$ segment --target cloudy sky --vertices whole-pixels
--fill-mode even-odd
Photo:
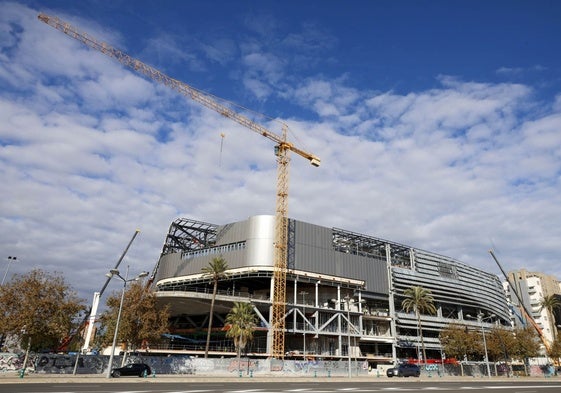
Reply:
[[[259,214],[275,214],[276,164],[272,142],[164,87],[144,78],[111,59],[37,20],[38,12],[56,16],[181,81],[241,106],[234,108],[278,134],[281,120],[290,126],[289,140],[322,159],[322,167],[314,168],[298,155],[292,154],[289,216],[304,221],[376,236],[445,255],[494,273],[500,273],[488,252],[492,247],[507,270],[525,268],[561,277],[561,2],[552,1],[272,1],[266,0],[224,1],[100,1],[45,0],[41,1],[0,1],[0,241],[2,275],[27,272],[33,268],[62,273],[81,296],[89,300],[105,281],[104,273],[113,267],[137,228],[141,230],[121,266],[130,265],[131,274],[154,268],[171,221],[181,216],[221,225]],[[8,256],[17,256],[19,262],[8,265]]]

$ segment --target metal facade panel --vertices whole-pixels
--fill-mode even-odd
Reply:
[[[218,227],[216,246],[210,249],[195,250],[191,253],[174,253],[162,256],[155,281],[167,278],[194,275],[201,273],[202,268],[207,267],[214,257],[222,256],[226,261],[229,269],[240,268],[251,266],[273,266],[274,262],[273,257],[274,249],[273,245],[274,237],[274,216],[253,216],[247,220]],[[218,249],[222,246],[239,242],[245,242],[244,248],[225,251]]]
[[[389,290],[387,267],[386,262],[373,258],[369,258],[335,251],[333,247],[333,236],[332,229],[302,222],[296,221],[295,230],[296,244],[294,269],[360,280],[364,280],[368,291],[387,294]]]
[[[175,277],[177,272],[177,268],[180,264],[181,260],[181,253],[174,253],[172,254],[168,254],[161,257],[159,262],[158,269],[156,273],[155,282],[157,282],[162,279],[173,277]]]
[[[228,263],[229,268],[251,266],[274,266],[274,223],[275,217],[270,215],[260,215],[258,216],[253,216],[244,221],[229,224],[219,227],[217,237],[217,245],[222,245],[244,241],[246,242],[245,251],[242,255],[238,254],[233,256],[231,252],[222,254]],[[242,261],[240,257],[244,258]]]
[[[248,221],[246,238],[247,250],[247,255],[246,266],[274,266],[275,216],[266,215],[268,216],[262,215],[250,217]]]
[[[214,258],[219,256],[219,254],[210,254],[198,256],[190,258],[182,258],[180,253],[176,253],[172,254],[168,254],[161,258],[159,267],[156,275],[155,282],[157,282],[162,279],[200,274],[203,267],[207,267],[209,263]],[[246,250],[237,250],[226,253],[221,256],[226,260],[229,269],[239,268],[247,266],[245,262],[247,259],[246,254]]]
[[[421,286],[431,291],[435,300],[444,304],[453,304],[457,306],[479,308],[488,310],[506,320],[508,319],[508,309],[502,285],[497,276],[444,256],[421,250],[414,250],[415,265],[413,269],[394,266],[392,272],[394,287],[399,293],[414,285]]]
[[[247,220],[222,226],[218,230],[216,245],[214,251],[196,250],[193,255],[176,253],[162,256],[156,277],[156,281],[167,278],[200,274],[202,268],[207,266],[212,258],[222,255],[230,268],[254,267],[263,266],[274,266],[274,216],[263,215],[251,217]],[[295,254],[294,269],[320,274],[365,281],[367,291],[385,294],[389,293],[388,277],[386,263],[379,259],[336,251],[333,246],[333,229],[294,220],[295,224]],[[226,252],[216,251],[219,246],[238,242],[245,242],[245,248]]]
[[[240,241],[245,240],[247,235],[248,229],[248,220],[243,221],[224,225],[218,227],[217,234],[217,240],[216,242],[218,245],[232,243]]]

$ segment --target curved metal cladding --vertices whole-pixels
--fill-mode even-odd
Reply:
[[[180,279],[201,274],[202,269],[215,257],[221,255],[227,261],[229,269],[271,270],[274,266],[274,239],[275,217],[271,215],[250,216],[247,220],[215,227],[217,231],[210,236],[209,232],[214,229],[210,224],[206,225],[195,221],[185,220],[181,232],[183,238],[173,234],[174,244],[189,245],[181,251],[177,251],[177,247],[168,254],[161,254],[155,278],[156,286],[164,280]],[[289,247],[293,258],[290,269],[318,274],[324,274],[336,277],[365,281],[367,291],[388,295],[388,277],[385,257],[378,258],[361,256],[336,250],[333,243],[334,233],[333,229],[294,220],[291,220],[293,231]],[[215,241],[206,247],[200,247],[200,242],[192,240],[204,236]]]
[[[217,227],[215,236],[216,240],[212,245],[202,248],[187,247],[183,250],[161,255],[154,281],[157,285],[161,280],[197,275],[201,274],[201,269],[207,266],[212,259],[219,256],[224,257],[230,269],[265,266],[273,268],[274,262],[273,256],[274,250],[274,216],[262,215],[251,217],[244,221]],[[187,237],[192,238],[197,238],[197,231],[192,228]]]
[[[463,312],[475,314],[482,312],[487,315],[494,314],[505,322],[509,321],[508,307],[502,284],[497,276],[449,258],[421,250],[412,250],[413,258],[413,264],[412,268],[398,267],[392,267],[393,284],[398,296],[402,294],[404,290],[412,286],[420,286],[431,291],[437,306],[454,308]],[[401,304],[396,304],[398,310]],[[443,319],[448,316],[442,315]]]
[[[487,315],[495,314],[505,324],[510,318],[503,286],[497,276],[444,256],[368,236],[333,228],[328,228],[291,219],[289,247],[291,267],[294,271],[328,275],[339,278],[338,283],[348,278],[364,281],[363,291],[389,296],[390,284],[388,274],[388,260],[391,265],[391,278],[396,310],[401,309],[400,300],[404,290],[412,286],[421,286],[431,291],[441,313],[436,317],[423,316],[431,323],[442,326],[467,314],[477,315],[480,311]],[[171,234],[175,249],[168,247],[169,253],[161,256],[155,278],[155,284],[185,279],[195,279],[214,257],[223,256],[226,260],[229,268],[255,271],[262,270],[270,271],[274,266],[274,216],[270,215],[251,216],[246,220],[220,226],[183,219],[180,230],[174,230]],[[409,316],[400,314],[399,319],[408,320]]]
[[[274,266],[274,240],[275,236],[274,232],[275,228],[275,217],[270,215],[261,215],[259,216],[252,216],[247,220],[246,251],[246,258],[242,265],[236,267],[255,266]]]

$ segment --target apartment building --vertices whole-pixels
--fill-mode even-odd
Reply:
[[[503,285],[506,292],[508,302],[511,306],[513,324],[518,327],[531,326],[528,317],[520,307],[520,302],[517,298],[520,297],[530,317],[533,318],[542,331],[544,337],[547,341],[552,342],[556,336],[557,332],[561,327],[561,316],[558,311],[556,315],[551,313],[546,308],[542,308],[541,303],[544,298],[548,296],[561,296],[561,282],[553,276],[537,272],[530,272],[525,269],[520,270],[508,273],[508,282],[504,282]],[[517,297],[514,290],[518,293]]]

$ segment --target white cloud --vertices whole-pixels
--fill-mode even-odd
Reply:
[[[202,71],[206,69],[204,62],[201,61],[196,54],[199,49],[200,44],[192,40],[185,37],[172,36],[171,34],[163,34],[146,40],[146,48],[136,57],[140,58],[147,57],[156,59],[156,63],[151,65],[160,69],[165,72],[166,68],[172,65],[180,64],[183,67],[187,66],[190,71]],[[218,61],[220,60],[216,53],[209,48],[201,48],[203,51],[208,53],[213,60]]]
[[[238,51],[236,43],[231,39],[218,38],[213,40],[209,43],[205,43],[201,44],[201,50],[205,53],[206,57],[210,59],[223,65],[228,64],[234,58]]]
[[[142,230],[124,262],[134,271],[153,269],[171,220],[181,216],[221,224],[239,220],[255,214],[274,213],[276,173],[272,142],[160,86],[156,86],[36,20],[36,12],[22,6],[0,5],[1,33],[18,39],[1,40],[4,50],[0,65],[0,115],[0,180],[6,191],[0,203],[0,246],[6,255],[17,255],[21,263],[11,271],[23,272],[35,266],[63,272],[85,298],[98,289],[137,227]],[[479,83],[441,76],[439,88],[400,95],[394,92],[379,92],[349,87],[343,77],[336,80],[307,76],[283,91],[285,100],[316,112],[318,121],[289,119],[295,142],[322,159],[322,166],[315,169],[297,155],[292,154],[289,215],[297,219],[373,235],[441,253],[496,273],[487,251],[493,241],[501,252],[500,256],[509,268],[525,267],[560,276],[558,240],[561,236],[561,198],[559,194],[561,107],[558,99],[549,105],[534,102],[532,87],[511,83]],[[262,100],[273,94],[273,85],[285,83],[287,64],[279,64],[270,52],[242,46],[246,88]],[[10,22],[24,26],[22,31],[10,33]],[[273,123],[267,125],[274,131],[280,129]],[[300,45],[294,36],[291,45]]]
[[[359,97],[359,93],[355,89],[346,87],[340,80],[334,82],[321,79],[317,80],[310,79],[290,92],[301,106],[309,106],[316,113],[322,117],[339,116],[348,115],[352,105],[356,103]],[[355,110],[354,106],[351,110]]]
[[[270,96],[272,92],[272,88],[267,84],[255,78],[245,77],[243,83],[244,87],[251,92],[252,92],[255,97],[259,100],[263,100]]]

